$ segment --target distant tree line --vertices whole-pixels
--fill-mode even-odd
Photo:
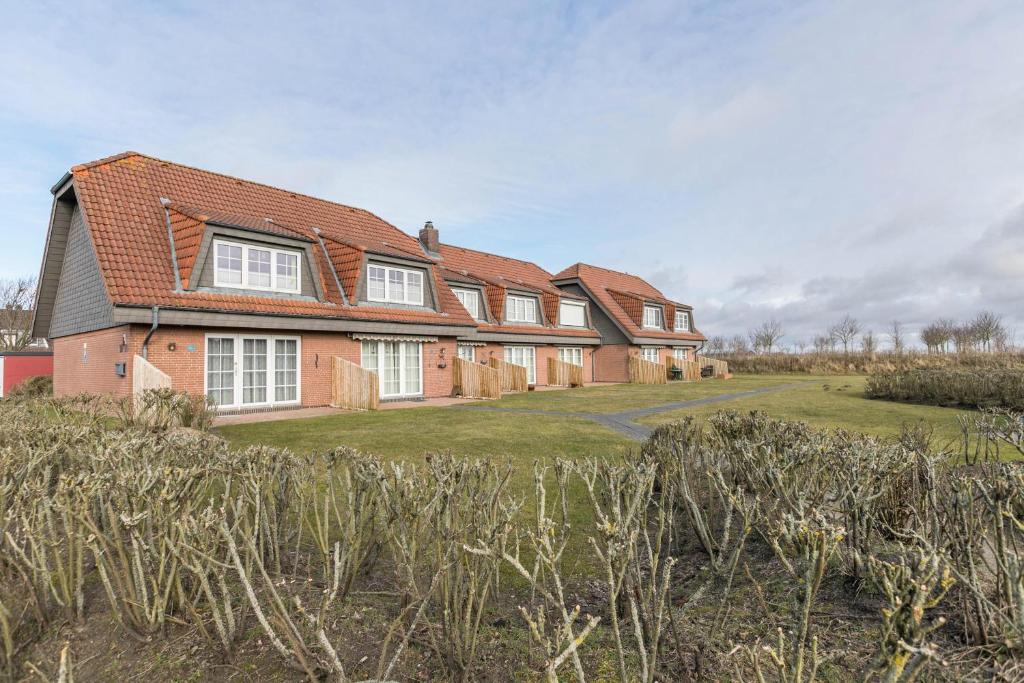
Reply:
[[[737,334],[731,337],[717,336],[710,337],[704,351],[710,355],[724,355],[737,356],[786,352],[827,354],[841,352],[845,354],[858,351],[869,355],[884,351],[900,353],[907,349],[907,333],[903,324],[897,320],[892,321],[883,335],[878,335],[871,329],[865,329],[855,317],[848,314],[821,333],[814,336],[810,343],[800,339],[787,348],[782,342],[786,335],[782,323],[772,318],[749,330],[746,335]],[[1013,350],[1010,335],[999,315],[989,311],[982,311],[971,320],[960,322],[945,318],[937,320],[920,329],[919,338],[929,353],[1001,352]]]

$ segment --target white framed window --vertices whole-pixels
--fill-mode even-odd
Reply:
[[[292,293],[300,293],[300,275],[301,253],[268,247],[214,240],[215,267],[214,278],[214,286]]]
[[[206,338],[205,363],[205,393],[220,409],[298,404],[301,393],[301,376],[299,364],[301,340],[297,337],[282,337],[258,335],[233,335],[207,334]]]
[[[421,271],[372,264],[367,266],[367,300],[372,301],[418,305],[423,305],[423,275]]]
[[[504,358],[505,362],[525,367],[527,371],[527,380],[529,384],[536,384],[536,359],[535,348],[531,346],[504,346]]]
[[[678,347],[673,349],[673,358],[679,360],[684,361],[688,360],[688,353],[687,349]]]
[[[651,362],[658,363],[659,361],[659,349],[656,347],[643,347],[641,350],[641,356],[643,360]]]
[[[578,366],[583,366],[583,351],[581,347],[563,347],[558,349],[558,360]]]
[[[564,326],[581,327],[585,327],[586,323],[585,304],[581,302],[569,301],[564,300],[560,302],[559,318],[559,323]]]
[[[506,320],[510,322],[524,322],[535,323],[538,321],[537,312],[537,300],[533,298],[510,295],[507,297],[506,314]]]
[[[661,308],[657,306],[644,305],[643,314],[643,328],[655,328],[659,329],[663,328],[663,312]]]
[[[467,344],[457,344],[457,357],[471,362],[475,362],[475,347]]]
[[[479,292],[474,290],[460,289],[452,289],[458,299],[474,319],[481,320],[480,307],[480,301]]]
[[[675,316],[675,323],[674,327],[676,331],[690,331],[690,314],[686,311],[678,311],[677,309]]]
[[[361,367],[378,372],[381,397],[388,398],[422,395],[423,378],[422,373],[422,343],[375,340],[363,340],[361,347]]]

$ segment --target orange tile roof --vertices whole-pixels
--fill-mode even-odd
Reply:
[[[582,337],[598,336],[593,330],[556,327],[550,322],[556,320],[559,298],[586,300],[585,298],[559,289],[552,284],[550,273],[531,262],[441,243],[439,247],[439,260],[446,272],[456,274],[455,278],[467,275],[483,284],[491,312],[497,321],[504,320],[504,306],[507,289],[517,289],[538,294],[548,323],[539,327],[535,325],[486,324],[479,327],[480,331],[527,334],[553,334]]]
[[[667,299],[660,291],[638,276],[577,262],[552,277],[556,281],[579,279],[609,314],[631,335],[637,337],[705,341],[704,335],[694,327],[691,332],[678,332],[667,330],[652,330],[642,328],[643,301],[664,304],[666,321],[672,322],[677,308],[690,311],[691,307]],[[693,323],[691,313],[691,328]]]
[[[175,215],[172,227],[183,243],[175,247],[190,276],[195,257],[197,222],[207,220],[296,236],[316,243],[314,228],[319,228],[347,292],[353,291],[363,251],[388,250],[384,252],[425,260],[417,240],[368,211],[253,182],[160,160],[131,151],[71,168],[76,192],[94,243],[105,285],[113,302],[118,305],[161,306],[192,310],[209,310],[470,326],[476,324],[445,286],[441,288],[441,312],[346,305],[319,255],[318,264],[326,301],[320,301],[208,292],[176,292],[165,213],[160,199],[167,198]]]

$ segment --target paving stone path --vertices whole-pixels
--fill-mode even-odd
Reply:
[[[574,412],[480,405],[470,405],[452,406],[456,410],[479,410],[499,412],[570,417],[576,417],[592,421],[609,428],[635,441],[642,441],[652,433],[653,427],[638,423],[634,420],[645,416],[687,408],[692,408],[764,394],[787,390],[802,386],[805,382],[757,388],[746,391],[713,396],[612,413]]]

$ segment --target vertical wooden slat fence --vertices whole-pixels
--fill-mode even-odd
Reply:
[[[666,365],[666,374],[670,379],[672,376],[672,370],[677,367],[681,369],[683,373],[681,380],[685,381],[701,381],[700,364],[696,362],[673,358],[675,357],[667,358]]]
[[[583,386],[583,370],[582,366],[577,365],[559,360],[555,358],[548,358],[548,384],[558,386],[579,387]]]
[[[453,364],[453,395],[471,398],[498,399],[501,395],[501,374],[497,369],[460,358],[455,358]]]
[[[339,408],[354,410],[375,410],[379,408],[380,395],[379,386],[379,379],[377,373],[363,368],[356,364],[339,357],[333,357],[332,366],[332,393],[331,406]]]
[[[510,363],[508,363],[503,360],[492,357],[489,361],[491,367],[496,369],[500,373],[501,389],[502,392],[524,392],[528,390],[527,372],[525,367]]]
[[[714,370],[714,377],[719,378],[725,377],[728,373],[728,363],[722,360],[698,355],[696,358],[699,366],[704,367],[711,366]]]
[[[666,365],[644,360],[637,356],[629,356],[629,374],[631,383],[644,384],[667,384],[667,376]]]

